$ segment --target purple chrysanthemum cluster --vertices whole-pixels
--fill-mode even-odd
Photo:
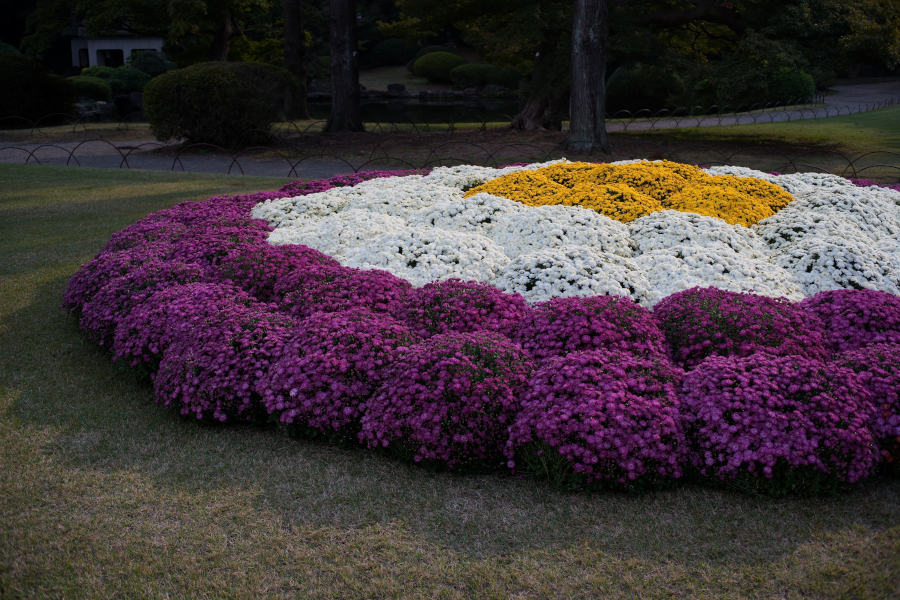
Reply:
[[[641,489],[666,485],[693,471],[715,482],[764,481],[771,493],[831,489],[864,480],[881,460],[897,460],[900,447],[900,298],[869,290],[826,291],[800,303],[714,289],[694,289],[672,295],[650,311],[623,297],[563,298],[528,306],[523,298],[483,283],[452,280],[415,287],[386,271],[350,269],[308,246],[269,246],[269,225],[251,217],[251,208],[264,200],[307,194],[376,177],[410,174],[377,172],[284,186],[283,190],[181,204],[153,214],[113,235],[106,247],[71,279],[62,304],[88,333],[111,350],[114,358],[150,372],[158,402],[186,416],[220,422],[278,422],[287,427],[350,439],[429,466],[459,470],[504,467],[542,474],[568,487],[611,486]]]

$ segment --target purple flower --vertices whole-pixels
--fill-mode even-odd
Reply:
[[[826,337],[834,353],[840,353],[876,344],[885,343],[900,344],[900,298],[886,292],[866,289],[858,290],[843,289],[821,292],[800,302],[799,306],[824,323]]]
[[[848,368],[855,372],[863,385],[870,394],[875,410],[874,419],[870,426],[873,434],[886,449],[900,441],[900,344],[877,344],[847,352],[836,357],[835,364]],[[894,460],[900,459],[900,456],[890,456]]]

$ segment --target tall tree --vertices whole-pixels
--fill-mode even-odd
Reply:
[[[331,114],[323,131],[330,133],[365,131],[360,112],[360,93],[358,71],[358,55],[356,39],[356,13],[354,0],[330,0],[330,46],[332,102]]]
[[[297,79],[299,86],[298,96],[287,98],[287,114],[293,118],[308,119],[307,96],[306,45],[306,34],[304,29],[303,10],[303,0],[284,0],[284,60],[285,66]]]
[[[576,153],[585,153],[600,149],[607,149],[608,143],[605,121],[605,88],[606,54],[609,37],[609,13],[607,0],[575,0],[572,30],[572,59],[570,127],[567,148]]]

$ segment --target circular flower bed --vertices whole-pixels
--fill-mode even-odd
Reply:
[[[858,483],[873,473],[878,460],[895,460],[900,407],[896,394],[900,313],[897,266],[900,262],[900,192],[824,175],[776,175],[732,167],[698,168],[674,163],[638,161],[608,165],[557,161],[498,169],[464,166],[421,172],[366,173],[292,185],[270,192],[181,204],[149,216],[113,235],[107,246],[72,278],[62,304],[88,333],[125,362],[150,371],[158,401],[183,415],[215,422],[277,422],[292,431],[318,432],[436,467],[456,470],[509,469],[542,474],[567,487],[612,486],[646,488],[669,484],[694,468],[711,480],[769,493],[828,492]]]

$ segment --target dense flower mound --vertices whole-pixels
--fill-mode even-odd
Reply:
[[[665,250],[678,246],[697,246],[710,249],[725,248],[746,258],[766,260],[768,256],[766,241],[756,234],[753,229],[729,224],[719,219],[692,213],[687,213],[670,210],[663,210],[629,222],[629,232],[639,254],[644,254],[659,250]]]
[[[737,293],[715,288],[702,288],[698,287],[671,295],[656,305],[653,314],[672,349],[673,359],[686,369],[694,368],[710,356],[728,356],[745,357],[760,352],[781,356],[797,355],[824,361],[830,356],[823,334],[823,325],[818,319],[784,298],[773,298],[745,293]]]
[[[873,471],[877,457],[868,425],[874,416],[868,393],[855,373],[848,369],[797,356],[773,357],[763,352],[746,357],[711,357],[685,376],[680,410],[686,424],[686,434],[692,447],[692,462],[701,474],[722,482],[746,480],[773,495],[827,492],[837,486],[855,483],[869,476]]]
[[[253,297],[232,285],[200,282],[172,286],[156,292],[140,302],[134,302],[131,310],[117,325],[113,344],[114,360],[125,359],[132,367],[145,363],[156,369],[163,353],[170,343],[179,336],[193,337],[197,328],[211,323],[210,319],[221,313],[248,308],[258,303]]]
[[[799,306],[823,322],[826,338],[834,352],[841,353],[881,343],[900,344],[900,297],[880,291],[870,290],[833,290],[820,293],[801,302]]]
[[[731,189],[761,202],[770,208],[772,212],[777,212],[788,206],[795,199],[792,195],[774,183],[755,177],[739,177],[731,175],[715,175],[699,182],[702,186],[711,185]]]
[[[280,423],[345,435],[358,433],[360,420],[367,400],[382,381],[387,368],[418,340],[405,325],[389,317],[360,308],[330,313],[317,313],[298,323],[295,335],[281,347],[281,353],[276,362],[257,385],[269,414],[279,415]]]
[[[875,408],[875,416],[870,428],[875,437],[880,441],[886,450],[900,441],[900,344],[876,344],[863,348],[851,351],[838,356],[835,362],[839,365],[853,370],[859,377],[862,384],[871,395],[871,400]],[[895,461],[900,460],[900,456],[888,456]]]
[[[420,209],[411,214],[407,221],[411,226],[432,227],[465,233],[475,233],[489,237],[500,217],[516,215],[527,211],[523,204],[504,198],[484,193],[480,193],[469,197],[434,204]]]
[[[562,203],[564,197],[569,193],[569,189],[534,171],[518,171],[513,173],[499,177],[467,191],[466,196],[484,193],[499,196],[523,203],[530,206],[538,206],[558,204]]]
[[[535,359],[542,361],[581,351],[628,352],[637,356],[666,356],[668,352],[663,334],[650,312],[627,298],[615,296],[596,296],[584,298],[558,298],[535,305],[534,309],[524,314],[516,333],[516,338]]]
[[[510,464],[548,476],[560,483],[587,484],[605,481],[627,487],[653,487],[666,480],[679,478],[686,447],[678,406],[677,392],[683,375],[679,369],[672,367],[664,356],[638,357],[626,352],[597,351],[575,352],[561,358],[552,359],[533,375],[522,409],[511,429],[506,451]],[[553,454],[561,455],[565,461],[554,460]]]
[[[765,203],[752,196],[742,193],[737,189],[720,185],[701,185],[688,187],[679,192],[670,195],[662,204],[667,208],[683,212],[687,212],[714,217],[722,220],[729,224],[739,224],[745,226],[753,225],[761,220],[774,215],[774,211]]]
[[[491,331],[512,337],[521,320],[532,312],[521,295],[504,293],[494,287],[478,282],[452,279],[445,281],[430,283],[411,292],[404,310],[405,320],[416,334],[423,338],[446,333],[469,333],[479,331]]]
[[[582,186],[575,189],[562,200],[561,204],[567,206],[577,206],[595,211],[614,220],[624,223],[628,223],[634,220],[663,210],[663,205],[658,201],[627,186],[619,184],[600,184],[592,186]]]
[[[398,314],[405,304],[405,300],[412,287],[408,282],[384,271],[370,270],[364,271],[342,267],[323,265],[296,271],[285,277],[276,286],[274,292],[276,297],[281,299],[280,307],[283,311],[300,318],[308,317],[317,312],[334,312],[363,307],[378,313]]]
[[[392,447],[396,452],[407,454],[415,461],[452,469],[493,467],[502,464],[508,429],[518,412],[533,366],[526,353],[502,335],[483,331],[463,334],[453,333],[437,335],[410,349],[391,366],[383,378],[384,383],[369,401],[362,422],[360,437],[369,447]]]
[[[231,419],[249,421],[260,419],[265,415],[260,394],[257,389],[258,383],[264,380],[272,364],[273,358],[281,353],[281,349],[296,327],[296,321],[263,305],[233,306],[226,307],[193,327],[190,335],[180,335],[171,341],[165,351],[154,379],[154,385],[157,401],[183,415],[192,415],[199,419],[210,419],[221,422]]]

